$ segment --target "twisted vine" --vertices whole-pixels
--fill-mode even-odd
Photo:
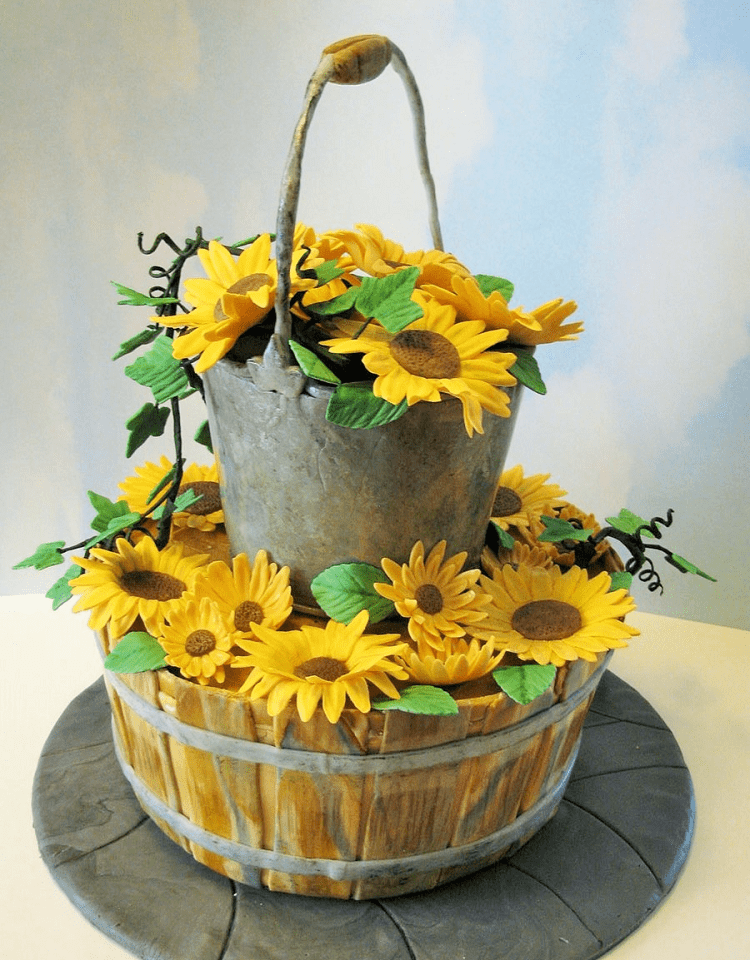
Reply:
[[[623,545],[631,555],[625,564],[625,571],[645,584],[650,592],[658,591],[663,594],[663,585],[653,562],[645,551],[652,550],[660,551],[671,565],[683,572],[683,568],[673,559],[674,552],[659,544],[644,541],[644,535],[656,540],[661,540],[663,536],[662,527],[667,528],[672,525],[674,512],[670,507],[666,517],[655,517],[629,532],[612,525],[605,527],[584,541],[564,540],[560,545],[574,553],[576,566],[587,567],[595,555],[597,545],[606,539],[613,539]],[[573,518],[568,522],[578,529],[584,529],[579,519]]]

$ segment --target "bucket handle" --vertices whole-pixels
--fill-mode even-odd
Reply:
[[[308,83],[303,110],[295,130],[282,180],[276,230],[276,253],[278,277],[275,305],[276,317],[274,333],[264,353],[264,363],[279,368],[288,368],[291,361],[289,342],[292,330],[292,320],[289,304],[291,281],[290,275],[301,175],[301,164],[307,132],[315,109],[326,83],[355,84],[367,82],[379,76],[390,62],[405,86],[412,112],[419,166],[427,196],[433,245],[435,249],[443,250],[434,183],[430,170],[427,153],[423,104],[414,76],[399,48],[386,37],[377,35],[360,35],[335,42],[324,49],[319,63]]]

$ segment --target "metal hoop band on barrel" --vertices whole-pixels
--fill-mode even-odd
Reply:
[[[514,726],[491,733],[421,749],[383,754],[334,754],[279,748],[272,745],[238,738],[192,726],[153,706],[136,694],[114,674],[106,670],[107,682],[128,707],[148,724],[184,744],[215,755],[309,773],[341,774],[363,772],[388,774],[434,766],[464,759],[483,756],[514,745],[538,734],[541,730],[562,720],[594,691],[611,657],[611,651],[594,673],[569,698],[550,707]]]
[[[146,812],[165,822],[179,835],[213,853],[232,860],[246,868],[277,870],[289,874],[326,877],[335,881],[357,881],[396,876],[471,864],[510,847],[517,841],[541,828],[553,815],[562,798],[578,753],[577,745],[553,788],[528,810],[510,824],[474,842],[431,852],[390,859],[350,861],[300,857],[255,847],[219,836],[202,828],[160,800],[137,776],[120,754],[115,730],[115,750],[124,774]]]

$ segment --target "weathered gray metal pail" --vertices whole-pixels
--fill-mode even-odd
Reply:
[[[258,549],[267,549],[276,562],[290,565],[292,593],[299,608],[314,605],[309,583],[320,571],[337,562],[362,561],[378,565],[383,557],[405,562],[414,543],[421,539],[428,549],[445,537],[450,554],[467,549],[471,565],[478,565],[498,480],[508,449],[514,420],[484,414],[485,434],[467,437],[460,402],[452,398],[438,403],[417,403],[395,422],[366,430],[354,430],[328,423],[325,413],[331,390],[325,384],[310,383],[294,397],[263,389],[253,382],[253,370],[246,365],[224,360],[211,369],[206,379],[206,396],[219,471],[226,526],[232,551],[254,556]],[[519,386],[510,389],[512,408],[517,408]]]
[[[471,566],[478,564],[497,484],[506,457],[522,387],[507,388],[513,416],[504,419],[484,411],[484,435],[466,436],[460,401],[449,397],[438,403],[418,403],[397,421],[369,429],[347,429],[327,422],[324,415],[333,388],[306,378],[290,359],[289,279],[304,141],[309,123],[325,82],[359,82],[374,78],[390,61],[404,81],[413,110],[420,166],[427,193],[434,248],[442,248],[433,184],[426,153],[422,107],[414,79],[400,51],[383,37],[359,39],[356,58],[340,58],[336,49],[330,47],[308,86],[306,103],[294,137],[282,184],[276,239],[278,277],[275,332],[263,356],[241,364],[224,358],[205,373],[206,400],[213,442],[219,466],[221,494],[232,553],[268,550],[274,561],[290,566],[292,590],[298,609],[316,608],[309,582],[326,567],[340,562],[361,561],[378,564],[384,556],[403,563],[415,542],[421,539],[427,550],[445,537],[449,556],[466,549]],[[342,63],[357,65],[356,77],[340,69]]]

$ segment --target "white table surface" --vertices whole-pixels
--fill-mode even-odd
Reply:
[[[697,829],[687,864],[673,892],[647,923],[606,956],[621,960],[750,960],[750,632],[641,613],[629,620],[643,631],[627,650],[616,652],[613,671],[634,686],[665,719],[680,745],[693,778],[697,800]],[[100,675],[100,662],[84,615],[74,615],[69,604],[53,613],[50,602],[40,596],[0,597],[0,624],[4,651],[0,703],[2,738],[2,797],[0,881],[0,926],[4,955],[13,960],[124,960],[131,955],[93,928],[74,908],[53,881],[41,859],[32,825],[31,804],[32,782],[39,755],[48,734],[69,702]]]

